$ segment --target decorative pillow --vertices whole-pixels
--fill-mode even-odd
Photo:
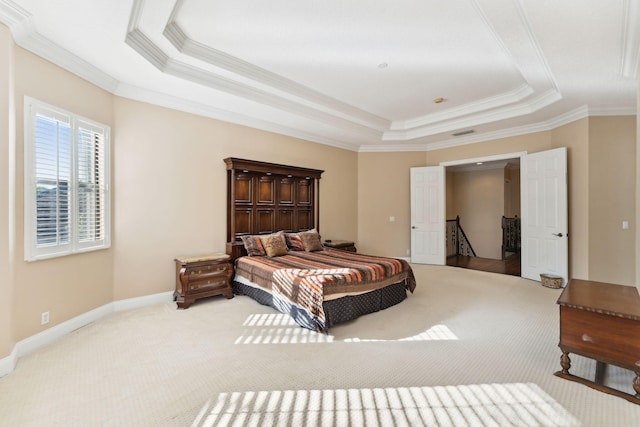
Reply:
[[[304,246],[305,251],[309,252],[323,250],[323,246],[320,240],[319,233],[315,232],[308,231],[308,232],[299,233]]]
[[[262,245],[266,252],[267,256],[274,257],[288,254],[288,250],[283,233],[276,233],[269,235],[261,237]]]
[[[249,256],[261,256],[266,254],[265,250],[262,243],[260,236],[256,235],[245,235],[241,236],[244,246]]]
[[[304,251],[304,245],[301,238],[300,233],[285,233],[285,239],[287,246],[290,250],[297,251]]]

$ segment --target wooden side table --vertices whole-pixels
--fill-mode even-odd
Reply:
[[[176,265],[176,289],[173,295],[178,307],[186,309],[194,302],[198,299],[218,295],[223,295],[229,299],[233,297],[231,282],[233,273],[233,267],[229,255],[221,253],[216,253],[207,255],[192,257],[179,257],[175,259]]]
[[[323,244],[324,246],[332,248],[337,249],[353,252],[357,252],[354,242],[350,241],[342,240],[326,240]]]
[[[557,302],[560,307],[560,339],[559,346],[562,352],[560,360],[562,370],[555,373],[559,377],[578,382],[600,391],[620,397],[636,404],[640,404],[640,297],[635,287],[575,279],[571,279],[560,296]],[[603,383],[605,367],[609,363],[636,373],[632,385],[635,394],[630,394],[607,386]],[[596,360],[596,373],[593,381],[569,373],[571,367],[570,352]]]

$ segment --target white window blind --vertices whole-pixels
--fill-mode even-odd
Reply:
[[[30,261],[109,247],[110,241],[109,152],[109,127],[86,119],[26,97],[25,102],[25,260]]]

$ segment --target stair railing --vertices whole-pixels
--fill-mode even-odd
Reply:
[[[476,254],[460,224],[459,216],[456,216],[456,219],[446,221],[446,242],[447,256],[461,255],[464,256],[476,256]]]
[[[521,246],[521,221],[516,214],[513,218],[502,216],[502,260],[506,259],[506,252],[515,253],[519,253]]]

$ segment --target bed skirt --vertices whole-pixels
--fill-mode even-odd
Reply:
[[[320,332],[325,332],[334,325],[352,320],[363,315],[379,311],[400,303],[407,297],[406,283],[404,281],[359,295],[347,296],[323,302],[323,308],[325,315],[325,329]],[[293,305],[283,306],[273,299],[273,295],[261,289],[233,281],[233,293],[237,295],[246,295],[263,305],[269,306],[283,313],[290,315],[300,325],[312,330],[319,330],[318,326],[305,311]]]

